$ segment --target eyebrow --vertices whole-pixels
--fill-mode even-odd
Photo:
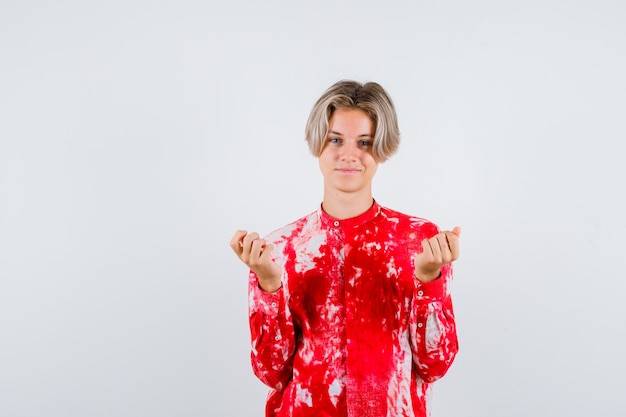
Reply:
[[[343,134],[339,132],[333,131],[332,130],[327,133],[330,135],[334,135],[343,136]],[[374,138],[374,135],[370,134],[362,134],[357,137],[365,137]]]

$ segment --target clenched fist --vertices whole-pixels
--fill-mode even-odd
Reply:
[[[459,245],[458,240],[461,232],[461,228],[457,226],[451,231],[445,231],[441,232],[429,239],[424,239],[422,242],[423,251],[414,257],[415,271],[415,277],[422,282],[429,282],[435,280],[440,276],[442,267],[456,260],[459,255]]]
[[[259,285],[265,292],[276,292],[282,285],[281,281],[282,271],[281,267],[271,259],[271,253],[275,246],[270,244],[266,244],[265,240],[260,238],[259,234],[255,232],[249,233],[244,230],[238,230],[231,239],[230,246],[242,262],[248,266],[258,276]]]

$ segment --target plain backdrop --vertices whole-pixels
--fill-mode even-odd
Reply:
[[[468,416],[493,417],[615,416],[626,414],[624,221],[626,106],[626,3],[616,0],[338,1],[30,1],[0,0],[0,417],[85,417],[262,416],[267,389],[253,376],[249,361],[246,271],[227,244],[238,227],[267,233],[316,209],[322,198],[322,177],[304,142],[304,124],[314,102],[329,85],[343,78],[380,82],[396,103],[402,136],[399,153],[380,167],[374,182],[374,197],[383,205],[432,220],[443,228],[463,227],[453,292],[461,350],[449,373],[433,386],[433,417]]]

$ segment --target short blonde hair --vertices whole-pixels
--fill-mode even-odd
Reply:
[[[380,85],[374,82],[361,83],[350,80],[341,80],[326,90],[313,107],[307,122],[305,132],[305,138],[313,155],[319,157],[326,143],[326,137],[328,133],[329,121],[334,111],[339,108],[359,109],[365,111],[375,124],[375,133],[372,148],[372,155],[376,161],[383,162],[393,155],[397,150],[400,140],[400,135],[395,107],[389,95]]]

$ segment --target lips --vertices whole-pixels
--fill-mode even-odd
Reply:
[[[360,169],[354,168],[337,168],[336,171],[343,174],[355,174],[361,171]]]

